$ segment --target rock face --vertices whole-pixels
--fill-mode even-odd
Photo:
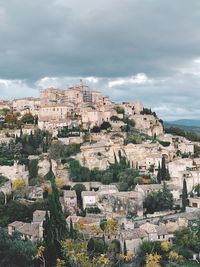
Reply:
[[[15,162],[13,166],[0,166],[0,171],[1,175],[5,176],[6,177],[13,182],[15,179],[20,178],[24,180],[27,185],[28,183],[29,174],[28,172],[25,165],[19,165],[16,163]]]
[[[115,161],[115,155],[118,160],[118,153],[122,148],[122,144],[118,141],[104,140],[99,141],[93,144],[89,144],[81,146],[81,153],[79,153],[76,157],[76,159],[80,161],[81,165],[82,165],[89,168],[90,169],[97,168],[103,170],[107,169],[109,167],[109,163],[114,163]]]
[[[163,126],[159,119],[152,115],[147,115],[135,114],[137,115],[132,115],[132,117],[131,117],[135,122],[135,128],[147,134],[148,135],[153,137],[156,133],[156,136],[160,136],[164,134],[164,131]]]
[[[48,158],[47,157],[43,157],[45,158],[40,159],[38,163],[38,175],[42,177],[43,177],[49,172],[50,168],[50,162]]]

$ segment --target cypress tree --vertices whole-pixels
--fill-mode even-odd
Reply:
[[[21,128],[20,126],[20,139],[23,135],[22,126]]]
[[[182,211],[185,211],[186,210],[187,202],[188,195],[187,190],[187,186],[185,178],[183,181],[182,197]]]
[[[72,219],[70,217],[70,227],[69,232],[70,238],[72,238],[73,240],[74,236],[74,232]]]
[[[43,223],[43,238],[44,242],[45,250],[44,254],[47,265],[47,266],[51,266],[51,264],[55,264],[57,256],[56,253],[56,249],[53,234],[51,222],[48,212],[46,212],[45,219],[45,220]]]
[[[161,183],[162,177],[161,176],[161,172],[160,161],[159,163],[157,177],[157,181],[160,185]]]
[[[49,205],[50,217],[49,219],[47,214],[46,217],[47,220],[44,225],[44,238],[46,258],[49,267],[50,266],[54,266],[57,258],[62,258],[61,245],[61,241],[65,239],[67,235],[67,230],[66,223],[59,198],[59,192],[56,186],[55,179],[55,177],[52,170],[52,165],[47,175],[51,183],[52,191],[49,197]]]
[[[55,177],[51,167],[50,166],[50,171],[49,178],[51,174],[51,176],[50,180],[52,189],[52,192],[50,196],[50,208],[51,220],[54,225],[54,233],[56,240],[61,241],[59,240],[63,240],[66,236],[67,234],[67,230],[66,221],[63,213],[61,204],[59,198],[59,192],[56,185],[55,181]]]
[[[163,155],[161,165],[161,179],[165,181],[166,179],[166,172],[167,174],[165,162],[165,158]]]
[[[127,252],[126,241],[124,239],[124,246],[123,251],[125,256],[127,256]]]

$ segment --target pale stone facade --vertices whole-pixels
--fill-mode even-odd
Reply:
[[[21,113],[22,115],[28,112],[31,112],[33,116],[34,115],[38,115],[38,114],[40,107],[40,98],[26,97],[27,98],[14,99],[12,103],[13,110]]]
[[[97,192],[93,191],[83,191],[81,194],[82,198],[83,208],[84,209],[91,207],[94,207],[97,203],[98,199],[98,195]]]

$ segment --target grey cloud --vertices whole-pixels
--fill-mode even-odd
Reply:
[[[172,117],[171,110],[176,110],[175,117],[196,117],[200,115],[198,106],[200,79],[200,65],[197,60],[200,56],[200,36],[199,32],[200,16],[200,2],[196,0],[169,1],[151,0],[103,0],[99,1],[85,0],[51,0],[45,1],[8,0],[0,2],[0,79],[11,81],[11,85],[0,84],[0,91],[1,97],[10,97],[28,95],[37,95],[40,87],[46,85],[61,86],[65,88],[78,82],[81,77],[98,77],[98,82],[92,84],[91,79],[87,80],[92,86],[99,87],[103,93],[109,94],[115,101],[130,100],[142,100],[146,105],[156,109],[160,115],[166,118]],[[133,81],[141,72],[145,74],[148,80],[141,83]],[[54,79],[48,79],[43,77],[54,77]],[[109,87],[110,82],[113,86]]]

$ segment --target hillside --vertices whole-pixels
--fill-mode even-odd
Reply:
[[[164,122],[164,127],[168,128],[171,127],[177,127],[182,129],[186,131],[191,131],[197,133],[199,136],[200,134],[200,120],[191,120],[184,119],[175,121]]]

